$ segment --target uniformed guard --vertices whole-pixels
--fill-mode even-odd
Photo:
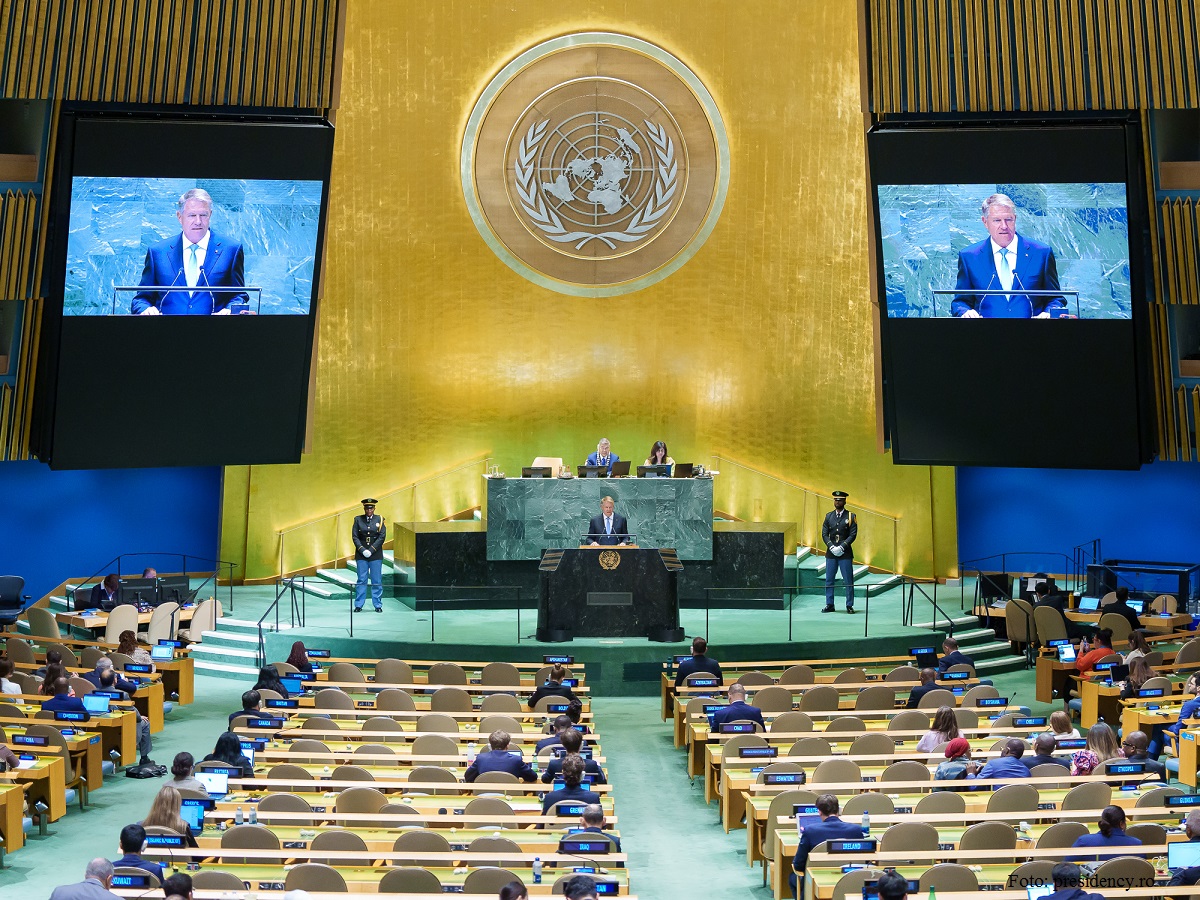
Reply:
[[[837,572],[841,571],[846,593],[846,612],[854,614],[854,578],[852,544],[857,536],[856,516],[845,509],[847,493],[843,491],[832,491],[834,509],[825,516],[822,529],[822,539],[827,546],[825,575],[826,605],[821,612],[835,612],[834,597],[834,582]]]
[[[355,594],[354,613],[362,612],[365,601],[368,576],[370,580],[374,610],[378,613],[382,613],[382,550],[386,535],[385,519],[375,514],[376,499],[368,498],[362,500],[363,514],[354,518],[352,536],[356,551],[355,556],[357,575]]]

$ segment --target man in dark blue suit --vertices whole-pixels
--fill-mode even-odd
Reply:
[[[598,443],[597,450],[588,456],[585,464],[589,466],[605,466],[607,469],[607,474],[611,475],[613,463],[619,461],[619,457],[615,454],[611,453],[611,446],[608,438],[601,438]]]
[[[601,798],[598,793],[581,787],[582,778],[585,771],[584,760],[578,756],[569,756],[563,761],[562,774],[565,787],[561,789],[547,793],[543,799],[542,814],[547,815],[552,807],[560,801],[578,801],[584,804],[601,804]]]
[[[718,661],[706,656],[708,645],[704,637],[696,636],[692,644],[692,657],[679,663],[674,683],[675,687],[680,687],[688,677],[694,674],[707,674],[715,676],[718,684],[723,684],[723,675]]]
[[[583,740],[582,734],[572,728],[568,728],[561,735],[561,745],[564,752],[562,757],[553,758],[549,760],[541,779],[543,783],[552,783],[561,773],[565,759],[573,755],[578,756],[582,748]],[[592,775],[592,784],[607,784],[606,778],[602,769],[594,759],[584,759],[581,755],[585,768],[585,775]]]
[[[141,286],[176,287],[181,289],[166,291],[143,290],[134,295],[130,311],[136,315],[202,315],[247,312],[248,297],[246,293],[227,291],[215,292],[204,290],[208,287],[244,287],[244,253],[241,245],[210,230],[209,225],[212,209],[212,197],[205,191],[196,187],[184,193],[178,202],[177,217],[181,226],[182,234],[156,243],[148,249],[140,282]]]
[[[60,677],[54,681],[53,686],[54,696],[42,702],[41,706],[43,710],[54,712],[60,711],[81,712],[88,716],[87,711],[79,697],[70,697],[70,685],[66,678]]]
[[[800,837],[798,848],[793,861],[793,874],[789,876],[789,882],[798,897],[797,878],[804,875],[808,855],[818,844],[831,840],[854,840],[863,838],[861,827],[853,823],[842,821],[838,816],[840,808],[838,798],[832,794],[822,794],[817,798],[816,805],[822,822],[807,826]]]
[[[982,206],[982,220],[989,233],[988,238],[961,251],[958,258],[957,289],[982,291],[999,290],[996,294],[975,293],[956,295],[951,306],[952,316],[966,318],[1057,318],[1068,314],[1064,298],[1044,295],[1032,296],[1018,291],[1056,290],[1060,288],[1054,253],[1050,247],[1017,234],[1015,205],[1007,195],[997,193],[989,196]]]
[[[735,683],[728,688],[729,703],[713,715],[712,731],[719,732],[722,724],[743,720],[748,720],[756,722],[765,729],[765,725],[760,708],[749,705],[745,702],[747,694],[745,687],[740,683]]]
[[[601,502],[601,515],[593,517],[589,521],[588,534],[592,546],[615,545],[629,542],[629,535],[626,517],[614,513],[615,502],[611,496],[605,496]]]
[[[469,783],[485,772],[504,772],[512,774],[522,781],[531,782],[536,781],[536,775],[530,766],[522,758],[509,753],[510,736],[507,732],[496,730],[489,735],[490,750],[480,753],[465,771],[465,781]]]
[[[604,831],[605,823],[605,818],[603,807],[598,804],[590,804],[585,806],[580,819],[581,829],[579,833],[601,834],[613,842],[613,852],[618,853],[622,852],[620,839],[617,835]]]

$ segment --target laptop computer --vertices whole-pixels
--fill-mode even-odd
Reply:
[[[1126,604],[1140,616],[1144,611],[1145,601],[1141,600],[1128,600]]]
[[[298,677],[285,676],[279,679],[289,694],[295,694],[302,693],[304,689],[304,682]]]
[[[188,825],[192,835],[198,835],[202,831],[205,812],[215,808],[215,801],[210,798],[182,798],[181,803],[181,816]]]
[[[210,797],[214,799],[223,798],[228,792],[228,786],[229,774],[224,772],[197,770],[194,775],[205,787]]]
[[[1080,598],[1078,609],[1081,611],[1096,611],[1099,607],[1100,597],[1084,596]]]
[[[1173,870],[1200,866],[1200,842],[1184,841],[1175,841],[1167,844],[1168,868]]]
[[[673,468],[672,477],[679,478],[689,478],[693,477],[694,471],[694,463],[676,463]]]
[[[1070,644],[1061,645],[1057,648],[1059,661],[1063,663],[1073,663],[1076,659],[1076,651],[1074,646]]]
[[[88,694],[83,696],[82,701],[85,708],[90,714],[99,715],[105,714],[109,712],[111,701],[107,696],[97,696],[93,694]]]
[[[150,653],[151,659],[155,661],[172,661],[174,657],[174,648],[171,646],[158,645],[151,648]]]
[[[620,460],[613,463],[611,468],[610,477],[625,477],[629,475],[631,464],[629,461],[620,461]]]
[[[551,468],[544,466],[526,466],[522,468],[522,478],[548,478],[552,477]]]
[[[608,477],[608,467],[601,465],[577,465],[577,477],[584,478],[604,478]]]
[[[671,465],[639,465],[636,470],[637,478],[652,478],[656,477],[665,478],[670,477],[671,469]]]

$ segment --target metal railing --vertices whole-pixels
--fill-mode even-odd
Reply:
[[[824,607],[824,587],[790,585],[786,586],[752,587],[748,588],[712,587],[704,588],[704,636],[708,638],[710,627],[710,614],[714,606],[714,599],[726,598],[749,597],[766,601],[782,601],[787,620],[787,642],[794,642],[794,613],[798,602],[806,598],[818,599]],[[855,585],[854,592],[856,613],[861,612],[864,629],[863,637],[867,637],[869,629],[870,593],[871,585]],[[835,600],[840,601],[844,599],[845,589],[840,581],[835,584]],[[685,607],[684,602],[693,598],[680,598],[680,615],[682,619],[685,609],[695,609],[694,605]]]
[[[448,470],[377,496],[377,513],[388,522],[438,521],[463,510],[483,505],[482,479],[493,457],[482,456]],[[276,531],[279,547],[277,577],[282,578],[318,565],[334,565],[355,555],[350,529],[354,516],[361,514],[361,505],[347,507],[305,522]],[[389,533],[389,542],[395,539],[395,533]]]
[[[225,585],[228,589],[228,611],[234,612],[233,573],[236,563],[174,552],[135,552],[121,554],[108,561],[79,584],[75,586],[75,591],[82,590],[94,582],[99,583],[104,576],[114,571],[120,579],[133,572],[144,571],[147,567],[146,562],[156,562],[162,558],[181,560],[179,574],[188,575],[188,562],[212,564],[212,570],[200,585],[191,589],[194,596],[199,597],[211,581],[215,588],[220,587],[220,573],[227,573],[225,577]],[[126,561],[141,557],[140,562],[128,573],[124,571]],[[152,568],[165,567],[160,563]]]
[[[796,522],[797,543],[819,548],[824,515],[834,508],[829,491],[818,491],[789,482],[722,455],[716,454],[712,458],[712,468],[721,474],[714,480],[714,507],[746,521]],[[884,572],[898,574],[898,543],[900,518],[856,504],[848,503],[846,507],[860,519],[859,537],[854,544],[855,561]]]

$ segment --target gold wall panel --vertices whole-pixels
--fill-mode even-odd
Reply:
[[[562,456],[575,464],[606,435],[620,456],[640,463],[656,438],[665,439],[675,459],[705,462],[718,453],[786,481],[851,492],[851,503],[902,520],[898,567],[916,575],[955,567],[953,472],[894,465],[876,450],[872,326],[856,4],[842,0],[761,0],[752,6],[730,0],[596,1],[585,5],[533,0],[514,5],[483,2],[390,3],[380,0],[347,7],[320,319],[313,438],[302,463],[229,474],[221,557],[244,562],[248,577],[270,577],[279,565],[277,532],[486,455],[510,473],[537,455]],[[724,211],[707,243],[686,266],[657,285],[618,299],[581,301],[527,283],[488,250],[469,219],[459,183],[458,159],[466,120],[478,94],[506,62],[541,40],[589,29],[622,32],[653,42],[679,57],[712,91],[729,129],[732,177]],[[752,495],[748,508],[729,511],[753,519]]]
[[[0,0],[0,96],[7,98],[325,108],[332,105],[336,30],[340,0]]]
[[[871,108],[875,113],[1026,110],[1041,111],[1090,109],[1195,108],[1200,98],[1200,68],[1197,64],[1197,0],[865,0],[870,33]]]

